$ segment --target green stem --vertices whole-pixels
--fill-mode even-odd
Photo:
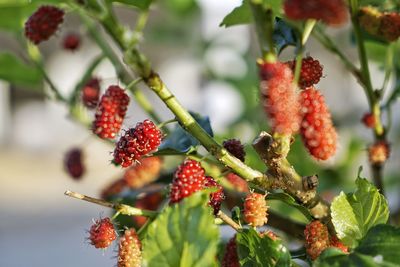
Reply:
[[[75,87],[73,92],[69,100],[70,105],[74,104],[77,100],[80,92],[83,87],[90,79],[93,73],[93,72],[103,60],[106,57],[102,54],[95,58],[89,66],[79,82],[77,84]]]
[[[123,65],[115,54],[109,46],[104,40],[100,32],[96,28],[94,23],[81,11],[80,13],[81,17],[85,24],[92,38],[97,44],[106,56],[111,62],[115,68],[118,76],[122,81],[123,83],[128,85],[129,89],[134,97],[136,101],[145,112],[150,116],[153,121],[157,124],[162,123],[160,118],[154,109],[151,103],[144,94],[144,93],[135,86],[134,86],[139,80],[137,79],[133,80],[131,75],[127,72]],[[121,38],[119,34],[114,34],[113,36]]]
[[[159,129],[163,128],[167,125],[171,123],[177,122],[178,121],[174,118],[175,119],[171,119],[163,122],[157,125],[157,126]]]
[[[386,89],[390,80],[391,75],[393,71],[393,67],[394,51],[394,47],[393,43],[391,43],[388,48],[386,53],[385,68],[385,75],[383,84],[381,88],[380,97],[383,97]]]
[[[339,58],[345,66],[359,81],[362,85],[363,82],[360,71],[358,69],[349,59],[346,55],[342,53],[341,49],[337,47],[335,43],[332,41],[330,37],[325,34],[323,30],[318,27],[317,26],[315,31],[313,31],[313,35],[326,49],[334,54],[339,57]]]
[[[358,13],[359,7],[358,0],[350,0],[350,7],[351,19],[357,44],[361,67],[361,73],[363,82],[362,84],[367,97],[370,108],[373,115],[375,119],[374,133],[375,141],[386,141],[385,132],[382,124],[381,117],[381,108],[379,103],[380,97],[376,93],[373,88],[371,80],[367,54],[364,42],[364,40],[359,23],[358,18]],[[370,163],[375,184],[382,194],[384,194],[383,177],[383,170],[384,164],[378,164]]]
[[[165,85],[157,74],[153,72],[145,81],[148,86],[152,89],[176,117],[183,128],[185,130],[194,136],[209,152],[223,164],[229,167],[240,176],[248,181],[252,181],[263,186],[265,188],[270,188],[270,180],[263,174],[249,167],[235,157],[233,156],[220,145],[203,129],[183,106],[178,101]]]
[[[371,81],[368,60],[365,47],[364,41],[361,30],[358,20],[358,0],[351,0],[351,6],[350,4],[351,12],[351,18],[353,26],[356,41],[358,50],[358,54],[360,59],[361,69],[361,73],[363,80],[363,87],[365,91],[368,101],[371,107],[372,107],[375,101],[375,97],[374,92]]]
[[[306,21],[301,37],[301,41],[299,44],[297,49],[296,60],[294,75],[294,79],[293,81],[297,86],[300,78],[302,62],[304,50],[304,47],[313,29],[316,24],[316,20],[311,19]]]

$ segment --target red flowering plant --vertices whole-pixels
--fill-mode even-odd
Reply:
[[[149,0],[131,1],[66,0],[62,1],[36,1],[23,7],[24,29],[12,25],[13,29],[25,35],[25,40],[18,39],[26,48],[27,67],[23,65],[15,54],[0,54],[0,65],[5,59],[16,67],[11,70],[25,69],[24,76],[0,71],[0,78],[14,82],[32,75],[37,80],[42,78],[50,87],[49,97],[68,106],[72,120],[86,125],[92,134],[111,145],[110,168],[119,168],[124,174],[102,190],[101,199],[66,190],[65,195],[109,208],[112,212],[111,216],[96,220],[90,228],[90,243],[96,248],[106,248],[115,243],[118,248],[117,266],[296,266],[300,264],[314,266],[400,266],[400,229],[394,225],[398,222],[398,212],[389,213],[389,205],[385,195],[384,168],[393,150],[390,144],[391,109],[400,94],[400,65],[394,59],[400,55],[400,5],[394,1],[332,0],[245,0],[224,18],[219,26],[228,28],[241,24],[252,24],[260,51],[258,55],[246,54],[250,74],[237,83],[244,98],[251,99],[254,94],[249,88],[257,88],[257,100],[247,106],[243,120],[231,125],[231,129],[243,122],[256,124],[252,142],[242,142],[239,134],[232,130],[230,135],[214,135],[209,118],[187,110],[161,77],[144,48],[147,41],[144,29],[148,18],[153,15],[153,7],[169,13],[172,5]],[[329,71],[308,46],[310,39],[319,43],[333,59],[341,61],[344,70],[356,78],[367,99],[368,107],[362,120],[357,119],[373,137],[373,142],[364,150],[357,140],[347,147],[342,141],[335,117],[331,115],[328,96],[324,96],[321,80],[329,80]],[[57,35],[70,13],[79,16],[84,31],[64,36],[62,47],[74,53],[81,48],[81,39],[88,35],[102,52],[87,69],[71,94],[67,96],[61,93],[44,69],[40,45]],[[354,154],[367,153],[373,182],[361,177],[361,167],[355,182],[356,187],[349,193],[340,192],[328,201],[321,194],[330,187],[330,193],[341,191],[338,182],[354,170]],[[84,166],[86,154],[83,147],[71,149],[65,157],[65,169],[76,180],[89,171]],[[94,71],[104,59],[108,59],[115,68],[120,83],[111,85],[101,94],[101,84]],[[332,28],[346,33],[357,49],[357,60],[350,60],[340,43],[328,33]],[[117,15],[116,6],[123,9],[134,9],[137,21],[135,29],[123,23]],[[383,85],[377,89],[370,70],[371,61],[382,65],[385,76]],[[148,119],[139,122],[127,114],[131,102],[147,112]],[[342,163],[326,165],[323,161],[332,161],[340,149],[350,151]],[[170,120],[162,121],[155,107],[161,103],[169,110]],[[76,109],[84,110],[93,115],[91,124],[81,118]],[[231,227],[234,235],[221,237],[220,227]],[[142,90],[150,90],[160,101],[153,103]],[[195,1],[187,1],[192,8],[180,9],[179,13],[193,12]],[[184,15],[173,14],[185,21]],[[127,129],[124,123],[136,126]]]

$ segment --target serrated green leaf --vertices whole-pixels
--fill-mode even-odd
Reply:
[[[339,267],[343,266],[354,267],[364,266],[369,267],[379,266],[386,267],[394,267],[400,265],[400,259],[398,255],[400,248],[400,229],[389,225],[378,225],[370,229],[367,234],[362,240],[357,248],[353,252],[348,255],[336,249],[328,249],[323,252],[314,264],[317,267]]]
[[[338,236],[342,241],[342,242],[351,247],[355,247],[360,239],[363,238],[370,228],[378,224],[386,223],[389,216],[389,211],[387,202],[383,195],[381,195],[375,187],[365,179],[360,177],[356,181],[357,189],[354,193],[344,194],[342,191],[339,196],[335,198],[331,206],[331,214],[333,223]]]
[[[262,238],[257,231],[251,228],[249,229],[244,229],[238,232],[236,236],[236,239],[238,254],[241,266],[247,267],[254,266],[264,267],[275,266],[290,266],[290,254],[288,249],[282,245],[280,240],[273,241],[270,237],[266,236]]]
[[[252,15],[249,4],[248,0],[244,0],[240,6],[233,9],[228,15],[224,17],[223,21],[220,24],[221,28],[223,26],[228,27],[236,25],[245,24],[251,23],[252,19]]]
[[[31,67],[22,62],[16,57],[10,53],[0,53],[0,78],[14,84],[36,85],[40,82],[42,78],[41,74],[39,70],[33,67]]]
[[[106,0],[109,2],[119,3],[134,7],[138,8],[142,10],[147,10],[149,7],[152,1],[153,0]]]
[[[207,208],[208,194],[199,192],[185,199],[180,203],[168,207],[150,224],[143,243],[143,256],[145,265],[151,267],[177,267],[179,266],[184,267],[189,266],[198,267],[215,265],[215,257],[217,253],[219,238],[219,232],[218,228],[214,223],[214,219],[211,209]]]
[[[291,196],[286,193],[269,193],[266,198],[272,200],[278,200],[282,201],[291,206],[295,208],[301,212],[308,220],[312,220],[313,219],[308,209],[301,205],[297,203],[295,199]]]

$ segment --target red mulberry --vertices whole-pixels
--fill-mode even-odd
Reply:
[[[186,159],[178,168],[175,173],[170,192],[170,203],[176,203],[198,191],[202,190],[204,188],[205,180],[205,171],[201,166],[199,162],[190,159]]]
[[[94,225],[91,226],[89,233],[90,234],[89,238],[91,242],[91,244],[97,248],[105,248],[109,247],[112,242],[116,239],[116,233],[113,225],[111,222],[110,218],[104,218],[96,221]]]
[[[148,154],[151,152],[156,151],[161,142],[162,137],[162,133],[152,121],[146,119],[142,122],[138,123],[135,127],[128,130],[125,133],[119,140],[116,145],[114,152],[114,163],[122,166],[123,167],[128,167],[139,160],[143,156]]]
[[[289,19],[296,20],[300,20],[313,19],[320,20],[325,23],[332,26],[336,26],[344,24],[347,20],[348,16],[346,3],[342,0],[285,0],[284,5],[284,11],[286,15]]]
[[[300,118],[300,110],[299,101],[295,86],[293,84],[293,74],[289,67],[283,63],[278,62],[274,63],[263,63],[260,65],[261,85],[261,92],[263,99],[263,105],[266,112],[270,116],[273,131],[282,134],[291,134],[297,132],[299,128]]]
[[[102,97],[96,111],[95,117],[95,121],[93,123],[93,132],[101,138],[106,139],[114,139],[118,133],[121,128],[122,123],[126,113],[129,102],[129,98],[125,91],[118,86],[110,86]]]
[[[38,10],[31,15],[25,24],[25,36],[31,41],[35,44],[39,44],[40,42],[48,40],[58,29],[59,25],[63,22],[64,18],[64,11],[56,7],[52,6],[41,6]]]
[[[320,80],[323,74],[323,68],[319,61],[309,56],[310,57],[303,58],[301,68],[299,83],[299,86],[304,89],[318,83]],[[293,72],[295,71],[296,61],[294,60],[289,62],[288,63],[289,67],[291,68]]]
[[[337,134],[332,122],[330,113],[327,107],[323,97],[319,91],[314,88],[309,88],[301,92],[301,100],[303,117],[301,125],[301,135],[305,146],[313,157],[320,160],[326,160],[335,154],[337,145]]]

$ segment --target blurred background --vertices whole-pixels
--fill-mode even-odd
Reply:
[[[68,108],[63,104],[45,98],[46,85],[10,84],[0,81],[0,266],[10,267],[33,266],[115,266],[115,252],[112,248],[102,252],[91,247],[85,237],[93,219],[110,212],[104,208],[66,197],[62,194],[68,189],[97,197],[103,187],[121,174],[121,170],[110,164],[112,146],[92,136],[88,128],[72,121],[68,116]],[[268,129],[266,116],[260,108],[257,72],[255,61],[259,53],[252,27],[246,26],[218,27],[224,16],[242,2],[238,0],[224,1],[203,0],[193,1],[168,0],[155,6],[144,34],[145,42],[143,49],[177,98],[190,110],[209,116],[217,139],[238,138],[247,144],[248,157],[247,163],[262,170],[263,166],[249,145],[261,130]],[[325,96],[331,111],[340,136],[340,147],[336,157],[325,164],[317,163],[310,158],[297,140],[289,158],[301,175],[319,174],[322,194],[329,200],[340,191],[351,191],[359,166],[364,166],[363,176],[370,177],[366,156],[366,147],[372,140],[371,132],[361,125],[360,119],[367,110],[367,101],[362,89],[336,58],[311,38],[306,51],[324,65],[324,77],[318,86]],[[65,97],[70,94],[84,71],[100,51],[88,37],[77,16],[68,13],[65,22],[55,37],[39,46],[45,58],[45,65],[50,77]],[[392,155],[387,165],[384,179],[390,204],[392,210],[398,210],[400,206],[398,191],[400,183],[399,171],[400,155],[398,148],[400,139],[399,130],[400,107],[397,103],[393,109],[393,129],[389,138],[392,142]],[[73,181],[63,170],[63,154],[72,147],[83,147],[87,171],[82,181]],[[329,33],[340,45],[346,55],[353,61],[357,62],[357,52],[352,43],[348,27],[340,29],[330,29]],[[109,85],[119,83],[111,63],[104,60],[94,73],[102,79],[102,91]],[[20,54],[24,51],[13,34],[5,31],[0,31],[0,50]],[[79,33],[83,38],[82,46],[76,52],[69,52],[62,49],[62,37],[69,32]],[[124,128],[132,126],[147,117],[132,100]],[[132,25],[138,13],[120,5],[116,10],[119,18],[128,25]],[[173,117],[150,91],[143,87],[145,93],[165,120]],[[382,84],[384,76],[381,65],[375,62],[371,65],[374,84],[378,86]],[[288,47],[281,56],[282,60],[292,60],[294,49]],[[94,115],[89,112],[89,120]]]

